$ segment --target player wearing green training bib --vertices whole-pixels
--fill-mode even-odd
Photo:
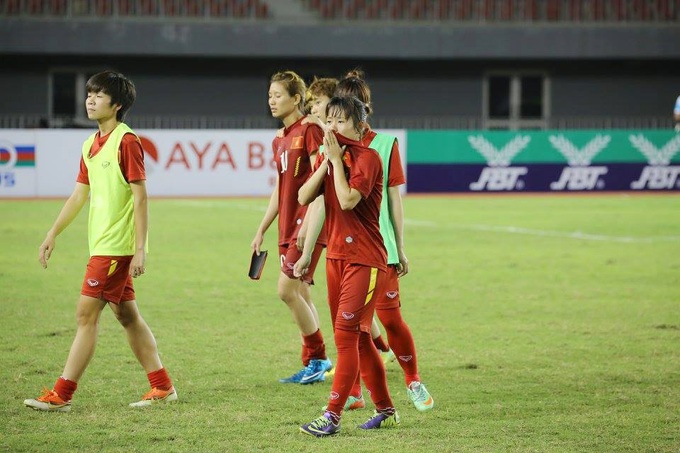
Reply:
[[[77,388],[77,384],[93,356],[97,340],[99,318],[105,306],[109,306],[124,329],[134,354],[146,372],[151,388],[140,401],[129,404],[133,407],[146,407],[158,402],[177,400],[177,392],[160,360],[154,336],[138,310],[132,279],[145,274],[148,213],[143,150],[139,139],[123,121],[125,115],[135,101],[136,93],[133,83],[123,75],[112,71],[105,71],[91,77],[87,83],[86,109],[89,119],[97,121],[99,130],[84,141],[79,173],[75,189],[65,204],[39,249],[39,261],[45,269],[55,247],[56,237],[74,220],[90,197],[88,228],[90,259],[87,265],[77,309],[77,331],[62,373],[52,390],[47,390],[38,398],[25,400],[23,404],[36,410],[60,412],[70,411],[72,397]]]

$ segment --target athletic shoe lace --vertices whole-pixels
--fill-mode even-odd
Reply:
[[[306,371],[310,373],[313,373],[317,371],[318,366],[319,362],[315,360],[310,360],[310,361],[303,371],[303,372]]]
[[[323,415],[318,418],[314,420],[310,423],[310,427],[314,428],[315,429],[321,429],[327,427],[331,422],[330,420]]]
[[[39,401],[48,403],[59,404],[64,404],[64,401],[60,397],[56,391],[47,388],[43,388],[41,396],[36,399]]]
[[[144,395],[142,399],[145,400],[163,399],[167,396],[169,392],[156,388],[152,388],[151,390]]]
[[[429,396],[422,385],[420,384],[413,384],[411,390],[414,395],[414,400],[420,402],[426,402],[429,397]]]

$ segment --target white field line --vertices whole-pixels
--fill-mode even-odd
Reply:
[[[579,231],[569,232],[533,229],[513,226],[497,226],[478,224],[450,224],[442,225],[435,222],[411,219],[405,218],[405,224],[418,227],[433,228],[450,228],[463,230],[526,235],[531,236],[562,238],[578,240],[624,243],[649,243],[672,242],[680,242],[680,236],[649,236],[643,237],[606,235],[585,233]],[[207,208],[226,208],[265,212],[267,206],[266,202],[256,205],[244,203],[237,203],[214,200],[176,200],[175,204]]]
[[[676,242],[680,241],[680,236],[650,236],[646,237],[618,236],[586,233],[578,231],[572,232],[566,232],[534,229],[511,226],[496,226],[476,224],[465,225],[461,224],[448,224],[443,226],[431,221],[421,221],[409,219],[405,219],[405,224],[415,226],[435,228],[445,227],[463,230],[490,232],[546,237],[551,237],[582,240],[625,243],[645,243]]]
[[[224,208],[245,210],[252,211],[259,211],[263,212],[267,210],[268,200],[263,201],[257,205],[242,203],[234,203],[229,201],[215,200],[172,200],[172,203],[181,206],[187,206],[199,208]]]

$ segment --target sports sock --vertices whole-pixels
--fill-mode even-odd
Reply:
[[[358,347],[360,332],[356,331],[347,331],[336,328],[334,337],[337,351],[336,372],[333,379],[331,395],[337,395],[337,397],[329,399],[327,410],[336,414],[341,415],[345,404],[359,372],[359,347]],[[370,338],[368,334],[363,335]],[[371,348],[377,353],[375,348]]]
[[[383,335],[381,335],[377,337],[372,339],[373,342],[377,349],[383,352],[385,352],[389,351],[389,346],[385,342],[382,336]]]
[[[149,381],[151,388],[157,388],[166,391],[172,388],[172,383],[167,372],[164,367],[160,369],[147,374],[147,377]]]
[[[358,373],[355,381],[350,392],[350,396],[352,396],[356,398],[360,398],[362,394],[361,381],[360,373],[359,375]]]
[[[403,319],[399,308],[383,310],[376,310],[378,317],[385,328],[389,344],[398,360],[405,376],[405,381],[407,385],[414,381],[420,381],[418,371],[416,350],[414,340],[410,329]]]
[[[55,391],[63,401],[67,402],[71,400],[73,395],[77,388],[77,382],[72,381],[60,376],[57,380],[54,386],[53,391]]]
[[[340,415],[336,413],[329,410],[327,410],[326,413],[330,416],[330,420],[336,425],[338,425],[340,421]]]
[[[302,361],[305,366],[308,364],[311,359],[326,359],[325,345],[321,331],[319,329],[311,335],[301,337],[303,338],[302,356]]]
[[[369,334],[361,332],[359,343],[359,355],[360,361],[361,377],[365,383],[371,398],[376,407],[380,411],[389,408],[393,408],[394,406],[390,397],[386,379],[386,375],[385,368],[378,351],[373,345]]]

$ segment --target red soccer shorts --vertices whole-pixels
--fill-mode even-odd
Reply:
[[[384,290],[377,296],[376,305],[376,309],[391,309],[398,308],[402,305],[400,303],[399,282],[398,273],[396,265],[388,265],[386,279],[385,277]]]
[[[386,273],[376,268],[357,264],[352,264],[343,260],[327,259],[326,266],[328,294],[328,300],[334,329],[338,329],[350,331],[362,331],[370,334],[375,305],[377,298],[384,290],[384,284]]]
[[[297,247],[296,243],[292,243],[284,246],[279,246],[279,252],[281,267],[281,271],[291,279],[299,279],[293,275],[294,264],[298,261],[302,254],[302,253]],[[311,260],[308,272],[300,278],[303,282],[313,285],[314,283],[313,277],[319,260],[324,247],[317,243],[312,253]]]
[[[133,256],[92,256],[88,262],[82,287],[81,294],[87,296],[100,299],[117,304],[124,301],[135,300],[135,294],[131,277],[128,270]]]

